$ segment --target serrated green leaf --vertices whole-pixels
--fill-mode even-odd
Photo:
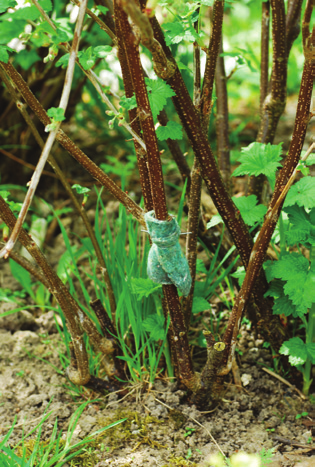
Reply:
[[[135,95],[131,96],[133,97],[127,98],[126,96],[122,96],[120,101],[119,104],[119,105],[127,110],[131,110],[137,107],[137,103]]]
[[[175,96],[175,94],[169,85],[160,78],[156,80],[145,78],[145,82],[147,87],[148,92],[148,96],[153,118],[156,118],[157,116],[163,109],[167,102],[167,98]]]
[[[164,340],[166,335],[166,331],[164,327],[165,320],[163,316],[159,315],[155,314],[157,315],[152,315],[145,319],[142,324],[143,324],[144,329],[150,334],[150,338],[154,339],[156,341],[160,340]]]
[[[289,362],[294,366],[302,365],[306,362],[307,358],[307,352],[305,343],[298,337],[294,337],[289,340],[284,342],[279,350],[280,354],[289,356]]]
[[[163,23],[162,27],[166,34],[166,44],[168,45],[180,43],[183,39],[185,34],[185,29],[182,23],[178,22],[173,22],[175,23]]]
[[[264,297],[270,296],[274,298],[273,313],[277,315],[284,315],[287,317],[292,315],[294,317],[301,317],[303,314],[298,311],[296,306],[292,302],[288,296],[284,292],[284,288],[285,282],[280,280],[275,280],[271,282],[270,289],[265,293]]]
[[[96,59],[96,57],[93,52],[93,48],[91,47],[89,47],[86,51],[82,52],[80,56],[79,57],[79,61],[82,66],[86,71],[90,69],[94,66]]]
[[[249,195],[251,196],[232,197],[232,199],[240,213],[246,224],[251,226],[262,220],[267,211],[266,205],[258,204],[257,206],[257,197],[254,195]],[[209,223],[207,224],[207,228],[210,228],[222,222],[223,222],[221,217],[218,213],[211,218]]]
[[[8,8],[15,8],[17,4],[18,3],[14,0],[0,0],[0,13],[1,13],[5,12]]]
[[[315,301],[315,265],[309,263],[309,262],[304,256],[297,253],[287,253],[281,257],[279,261],[274,261],[271,266],[267,261],[267,279],[271,280],[275,278],[285,280],[284,292],[296,307],[296,312],[300,314],[307,313],[307,311]]]
[[[193,298],[192,313],[199,313],[210,309],[211,307],[209,303],[205,298],[198,296],[197,296]]]
[[[157,138],[161,141],[163,141],[169,139],[175,140],[179,140],[183,138],[182,126],[178,123],[173,121],[168,121],[167,125],[165,126],[159,126],[156,131]]]
[[[241,150],[242,156],[238,159],[242,164],[233,172],[232,176],[249,175],[253,175],[257,176],[263,174],[270,178],[273,178],[277,169],[281,166],[280,162],[282,149],[282,143],[275,145],[254,142],[247,147]]]
[[[262,220],[267,211],[267,207],[261,204],[257,205],[257,198],[254,194],[249,196],[235,197],[232,198],[236,206],[239,210],[246,224],[251,226]]]
[[[304,208],[300,207],[295,204],[294,206],[286,207],[285,211],[288,215],[290,223],[290,229],[285,233],[287,242],[288,246],[289,245],[301,244],[308,248],[312,247],[315,243],[315,224],[312,223],[315,213],[315,209],[313,208],[311,213],[307,213]]]
[[[308,209],[315,208],[315,177],[304,177],[292,186],[289,191],[286,197],[284,205],[285,207],[290,206],[297,204],[298,206],[302,206]]]
[[[131,287],[132,293],[136,294],[137,296],[137,300],[139,301],[146,297],[146,298],[153,293],[156,292],[161,289],[161,285],[159,284],[154,283],[151,279],[147,278],[132,278],[131,281]]]

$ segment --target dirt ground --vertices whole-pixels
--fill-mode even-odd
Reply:
[[[231,377],[223,400],[214,411],[206,413],[199,411],[188,403],[185,391],[178,388],[176,383],[170,384],[158,379],[151,390],[144,390],[131,384],[128,394],[121,398],[116,393],[105,396],[83,390],[81,401],[74,400],[66,377],[59,374],[52,365],[62,370],[58,353],[65,350],[56,330],[52,311],[35,318],[28,310],[0,319],[0,350],[1,354],[0,373],[0,435],[5,435],[17,416],[17,422],[10,440],[12,446],[21,439],[22,433],[27,433],[38,424],[50,400],[52,400],[49,410],[53,412],[43,425],[42,441],[49,439],[57,416],[59,429],[66,430],[71,416],[81,402],[90,398],[99,400],[88,404],[80,419],[74,434],[73,443],[102,427],[126,417],[127,421],[105,432],[105,437],[94,446],[93,454],[87,450],[82,457],[76,458],[71,465],[124,467],[129,466],[166,467],[175,465],[209,467],[208,456],[220,448],[227,457],[238,450],[253,453],[274,448],[274,455],[269,466],[286,467],[290,466],[310,467],[315,465],[315,443],[310,427],[315,408],[296,391],[263,370],[262,364],[272,367],[272,357],[267,349],[262,348],[262,340],[256,339],[244,325],[241,331],[240,347],[242,355],[238,354],[238,362],[243,388],[238,388]],[[0,313],[14,307],[13,303],[2,303]],[[308,415],[296,420],[296,415],[308,411]],[[5,275],[4,283],[12,279]]]

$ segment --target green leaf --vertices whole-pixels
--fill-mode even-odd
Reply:
[[[10,192],[5,190],[6,191],[0,191],[0,196],[4,198],[4,199],[6,202],[9,196],[10,196]]]
[[[264,297],[270,296],[275,299],[273,306],[273,313],[277,315],[283,314],[287,317],[292,315],[294,317],[301,317],[302,314],[298,311],[296,306],[292,302],[288,296],[284,292],[284,288],[285,282],[280,280],[275,280],[271,282],[269,290],[265,293]]]
[[[11,272],[13,276],[22,286],[29,294],[32,297],[34,297],[34,294],[32,290],[32,282],[31,278],[30,273],[17,263],[10,258],[9,257],[9,261]]]
[[[0,13],[6,12],[5,11],[9,8],[15,8],[15,7],[17,4],[18,3],[14,0],[0,0]]]
[[[206,6],[213,6],[214,2],[214,0],[200,0],[200,4]]]
[[[305,163],[308,166],[310,166],[315,164],[315,153],[311,153],[306,160]],[[305,151],[302,151],[301,154],[301,158],[304,155]]]
[[[197,313],[202,312],[211,308],[211,306],[208,301],[204,298],[199,296],[197,296],[193,298],[192,313]]]
[[[157,138],[161,141],[168,140],[166,139],[178,140],[183,138],[182,126],[178,123],[173,121],[168,121],[167,125],[165,126],[159,126],[156,131]]]
[[[100,58],[104,58],[109,55],[108,54],[112,52],[112,47],[111,47],[107,45],[103,46],[98,46],[93,48],[93,51],[96,56]]]
[[[167,98],[174,96],[176,95],[168,84],[167,84],[160,78],[156,80],[147,78],[145,78],[145,82],[147,86],[149,100],[153,117],[156,118],[157,116],[163,109],[167,102]]]
[[[60,67],[64,68],[68,65],[70,54],[71,53],[68,53],[64,55],[56,62],[55,66],[57,67],[62,66]],[[78,56],[79,58],[79,53]]]
[[[211,219],[207,224],[207,229],[209,229],[223,222],[222,218],[220,214],[214,214]]]
[[[267,207],[261,204],[257,205],[257,198],[254,194],[249,196],[237,197],[232,197],[232,199],[240,213],[246,224],[251,226],[262,220],[267,211]],[[223,222],[221,217],[218,213],[212,217],[210,221],[207,225],[207,228],[210,228],[222,222]]]
[[[101,5],[96,5],[99,10],[105,15],[109,10],[108,8]]]
[[[196,272],[199,273],[207,274],[208,272],[205,266],[204,262],[201,258],[197,258],[196,265]]]
[[[14,50],[9,47],[4,45],[0,45],[0,61],[5,62],[3,63],[8,63],[9,59],[9,55],[8,52],[15,52]]]
[[[4,21],[0,22],[1,33],[0,36],[0,44],[5,44],[9,43],[12,39],[17,38],[18,38],[20,34],[24,31],[25,24],[25,20],[14,20],[16,21],[7,22],[9,21]]]
[[[185,29],[182,23],[178,22],[173,22],[175,23],[165,23],[161,26],[166,33],[166,45],[176,44],[179,43],[183,40],[185,33]]]
[[[85,194],[90,192],[92,190],[88,189],[90,188],[84,187],[78,184],[73,184],[71,188],[76,190],[77,194]]]
[[[137,107],[137,103],[135,95],[131,96],[133,97],[127,98],[126,96],[122,96],[120,101],[119,104],[119,105],[127,110],[132,110],[132,109]]]
[[[311,263],[311,267],[309,262],[303,255],[296,253],[286,253],[278,261],[274,261],[271,266],[267,261],[267,269],[266,273],[268,282],[274,278],[285,280],[284,292],[296,307],[296,310],[299,315],[306,313],[313,303],[315,303],[315,264]]]
[[[261,204],[257,205],[257,198],[254,194],[249,196],[235,197],[232,198],[236,206],[239,210],[246,224],[251,226],[258,222],[262,220],[267,211],[267,207]]]
[[[280,354],[289,356],[289,361],[291,365],[295,366],[302,365],[306,362],[307,358],[307,351],[305,343],[298,337],[294,337],[289,340],[284,342],[279,350]]]
[[[64,109],[58,107],[58,108],[53,107],[47,110],[47,112],[48,116],[54,120],[56,122],[60,122],[65,120],[66,119],[64,115]]]
[[[307,357],[311,360],[312,364],[315,364],[315,343],[307,343],[306,346]]]
[[[90,69],[94,66],[96,59],[96,58],[93,52],[93,48],[91,47],[89,47],[86,51],[82,52],[79,57],[79,61],[82,66],[86,71]]]
[[[295,205],[293,204],[298,204],[298,206],[302,206],[308,209],[315,208],[315,177],[304,177],[292,186],[289,191],[286,197],[284,205],[285,207]]]
[[[290,228],[285,234],[288,245],[301,244],[308,248],[312,247],[315,243],[315,209],[313,208],[311,212],[307,213],[302,207],[298,207],[296,204],[293,206],[285,208],[285,211],[288,215],[290,223]]]
[[[237,279],[240,287],[241,287],[243,282],[245,278],[246,272],[244,266],[239,266],[236,271],[236,272],[230,275],[233,277]]]
[[[32,50],[23,50],[18,53],[15,58],[15,62],[19,64],[24,70],[28,70],[33,64],[41,60],[40,56],[37,53],[34,49],[30,49]]]
[[[154,283],[151,279],[147,278],[131,278],[131,285],[132,293],[136,294],[137,296],[137,300],[139,301],[146,297],[146,298],[153,293],[156,292],[162,288],[160,284],[158,284]]]
[[[282,149],[282,143],[275,145],[254,142],[241,150],[242,156],[238,159],[242,164],[233,172],[232,176],[249,175],[253,175],[257,176],[263,174],[270,178],[274,178],[276,170],[281,166],[280,162]]]
[[[154,339],[156,341],[165,339],[166,333],[164,326],[165,321],[164,316],[159,315],[155,314],[157,315],[152,315],[145,319],[142,324],[143,324],[144,329],[150,334],[150,338]]]

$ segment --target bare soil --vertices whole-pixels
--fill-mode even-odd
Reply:
[[[0,320],[0,390],[1,394],[0,435],[6,435],[16,416],[17,422],[10,440],[12,447],[20,440],[23,433],[27,433],[38,424],[51,399],[49,410],[53,412],[43,425],[42,442],[50,438],[56,416],[59,420],[58,428],[66,431],[71,416],[81,401],[92,399],[98,401],[88,404],[80,419],[75,432],[73,443],[111,422],[127,417],[127,421],[105,432],[105,436],[93,444],[93,449],[74,459],[70,465],[125,467],[129,466],[166,467],[176,465],[210,467],[208,460],[210,454],[218,451],[218,445],[227,457],[239,450],[253,453],[274,448],[273,461],[268,465],[276,467],[315,466],[315,444],[311,429],[314,407],[296,391],[263,370],[263,365],[273,367],[273,360],[268,350],[262,347],[262,340],[254,338],[244,325],[241,330],[240,348],[242,355],[238,354],[238,364],[243,387],[238,387],[230,377],[222,403],[213,411],[205,413],[190,405],[186,392],[175,383],[170,384],[163,380],[157,380],[151,389],[130,385],[127,395],[122,398],[116,393],[104,396],[83,389],[81,399],[76,398],[65,376],[57,373],[55,367],[62,369],[58,353],[66,351],[56,330],[52,311],[38,316],[25,310]],[[0,313],[14,307],[14,303],[2,303]],[[309,415],[296,420],[296,415],[307,411]],[[5,274],[4,286],[10,277]],[[36,432],[30,437],[35,438]]]

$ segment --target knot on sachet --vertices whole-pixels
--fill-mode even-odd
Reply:
[[[181,250],[179,242],[180,228],[175,217],[171,216],[171,220],[163,221],[156,219],[154,211],[149,211],[144,217],[146,222],[147,228],[151,238],[152,244],[148,257],[148,261],[147,270],[148,276],[153,282],[161,284],[174,284],[184,296],[188,295],[191,288],[192,281],[187,260]]]

